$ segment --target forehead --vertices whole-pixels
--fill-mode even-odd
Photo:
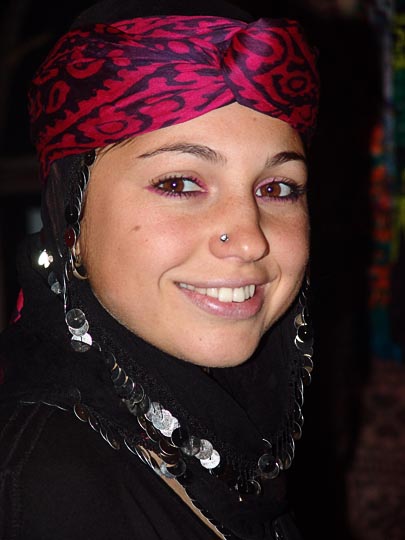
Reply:
[[[201,146],[201,152],[190,152],[198,155],[203,158],[218,162],[225,158],[227,153],[238,152],[253,147],[257,150],[259,145],[266,149],[270,154],[282,150],[291,150],[305,154],[302,140],[298,132],[285,122],[235,103],[233,103],[200,116],[186,122],[167,127],[126,140],[113,147],[122,149],[137,156],[154,156],[165,150],[177,148],[179,153],[183,151],[187,153],[188,144],[196,147],[197,144]],[[107,147],[99,153],[102,153],[112,147]]]

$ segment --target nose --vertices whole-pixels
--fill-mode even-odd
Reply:
[[[212,254],[218,258],[235,258],[245,262],[253,262],[261,259],[269,253],[269,243],[261,224],[260,213],[254,200],[247,202],[245,198],[238,200],[234,198],[217,209],[220,217],[214,221],[214,225],[209,242],[209,247]]]

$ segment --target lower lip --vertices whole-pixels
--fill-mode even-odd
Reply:
[[[194,291],[179,287],[180,291],[195,305],[199,308],[208,313],[219,317],[237,320],[241,320],[248,319],[255,316],[262,308],[264,300],[263,287],[256,287],[255,293],[253,297],[243,302],[221,302],[217,299]]]

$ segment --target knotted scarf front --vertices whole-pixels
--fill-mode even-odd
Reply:
[[[306,40],[302,30],[297,22],[284,19],[261,19],[252,23],[212,16],[166,16],[137,18],[108,25],[100,24],[71,31],[61,38],[34,77],[29,94],[32,136],[40,158],[42,179],[45,179],[53,162],[63,157],[101,147],[141,134],[183,122],[234,102],[287,122],[308,142],[314,130],[319,96],[319,82],[316,67],[316,54]]]

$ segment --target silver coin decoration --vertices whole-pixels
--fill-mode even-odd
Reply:
[[[219,465],[221,460],[219,454],[217,450],[213,449],[209,458],[205,459],[200,459],[200,462],[203,467],[207,469],[213,469]]]
[[[168,426],[164,428],[161,428],[160,431],[164,436],[170,438],[174,430],[180,427],[180,423],[179,422],[176,418],[172,416],[170,422]]]
[[[63,293],[63,288],[59,282],[60,281],[56,281],[51,285],[51,289],[54,294],[59,295]]]
[[[74,412],[77,418],[83,422],[87,422],[89,418],[89,412],[87,408],[83,405],[80,403],[76,403],[74,407]]]
[[[155,428],[159,430],[159,431],[167,429],[171,426],[173,417],[170,412],[162,408],[161,413],[162,414],[152,415],[152,418],[153,416],[152,422]]]
[[[45,270],[46,269],[50,266],[53,261],[53,256],[49,254],[48,254],[46,249],[44,249],[41,253],[38,259],[38,265],[43,266]]]
[[[54,294],[58,295],[63,293],[63,288],[58,279],[56,275],[53,271],[51,271],[48,277],[48,283],[51,289]]]
[[[191,435],[188,440],[185,444],[181,446],[181,450],[185,455],[192,456],[196,456],[196,455],[200,450],[200,446],[201,442],[199,438],[193,435]]]
[[[70,333],[74,336],[83,336],[88,333],[89,328],[89,324],[83,311],[76,308],[71,310],[67,312],[65,319]]]
[[[160,403],[156,402],[151,402],[151,404],[149,410],[145,415],[146,419],[152,422],[156,428],[156,426],[155,422],[157,423],[162,420],[163,415],[162,414],[163,408]]]
[[[77,352],[85,352],[89,350],[91,348],[92,344],[92,338],[90,334],[86,334],[82,336],[72,336],[71,341],[71,345],[73,349]]]
[[[199,452],[195,455],[196,458],[200,460],[207,460],[211,457],[213,450],[213,446],[210,441],[209,441],[205,439],[201,439],[200,442],[200,448]]]

